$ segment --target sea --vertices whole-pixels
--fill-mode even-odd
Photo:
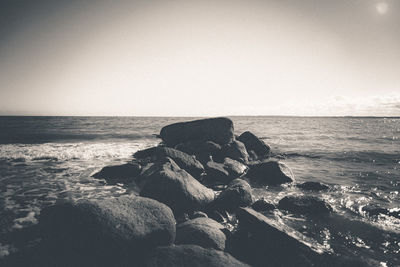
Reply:
[[[332,206],[334,211],[331,215],[320,218],[313,218],[276,211],[268,215],[282,225],[287,232],[319,251],[365,260],[372,266],[400,266],[400,118],[383,117],[296,117],[232,116],[236,135],[249,130],[270,145],[273,156],[279,159],[295,179],[295,183],[314,181],[330,185],[330,190],[322,192],[306,192],[290,184],[282,186],[257,188],[253,193],[258,198],[264,197],[275,204],[285,195],[314,195],[324,200]],[[163,126],[171,123],[196,119],[181,117],[22,117],[0,117],[0,259],[41,241],[23,231],[37,225],[40,213],[43,208],[63,199],[108,198],[130,193],[122,184],[108,184],[103,180],[94,179],[90,176],[105,166],[123,163],[132,160],[132,155],[135,151],[158,144],[160,140],[157,136]],[[367,213],[363,207],[379,207],[389,212]]]

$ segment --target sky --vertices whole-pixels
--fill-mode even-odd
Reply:
[[[400,1],[396,0],[236,0],[192,1],[152,0],[140,1],[72,0],[68,1],[46,0],[0,0],[0,115],[71,115],[190,116],[267,115],[328,116],[400,116]]]

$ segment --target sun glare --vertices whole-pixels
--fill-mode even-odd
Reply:
[[[380,2],[376,4],[376,7],[378,14],[383,15],[387,13],[388,11],[389,6],[388,5],[386,2]]]

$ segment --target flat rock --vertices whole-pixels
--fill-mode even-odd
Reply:
[[[250,208],[240,208],[237,212],[237,217],[239,220],[239,237],[236,236],[230,252],[242,260],[254,266],[319,266],[320,255],[312,249],[289,234],[278,224],[273,220],[266,217]]]
[[[191,244],[198,245],[205,248],[212,248],[220,250],[225,250],[226,235],[221,231],[224,227],[217,222],[209,218],[203,217],[199,217],[185,222],[177,225],[176,239],[175,244]]]
[[[175,164],[173,160],[170,159],[163,163],[158,163],[152,166],[143,176],[143,186],[140,195],[145,197],[149,197],[157,200],[167,205],[176,213],[188,212],[200,209],[207,205],[214,200],[214,192],[201,184],[187,172]]]
[[[186,122],[182,122],[171,124],[166,126],[161,129],[160,135],[164,143],[171,147],[173,147],[181,143],[185,143],[191,141],[211,141],[216,143],[222,145],[226,144],[232,141],[234,137],[233,132],[233,123],[230,119],[221,117],[222,118],[211,118],[192,121]]]
[[[246,175],[250,182],[259,185],[278,185],[286,183],[290,183],[294,180],[282,171],[282,166],[279,162],[275,161],[268,161],[266,162],[259,162],[253,163],[248,165],[249,169]]]
[[[318,182],[314,182],[310,181],[311,182],[305,182],[301,184],[297,184],[296,186],[304,190],[313,191],[322,191],[327,190],[330,188],[326,185]]]
[[[236,139],[238,140],[244,144],[249,154],[253,155],[253,159],[254,158],[262,159],[268,157],[270,152],[270,147],[250,131],[247,131],[243,133]],[[256,157],[254,157],[255,154]]]
[[[326,214],[332,212],[332,207],[328,204],[322,200],[315,197],[309,196],[286,196],[279,201],[278,206],[279,209],[288,211],[294,213],[310,215]]]
[[[206,249],[199,246],[193,245],[180,245],[178,246],[160,247],[155,249],[150,255],[147,261],[144,266],[151,267],[164,267],[177,266],[204,267],[204,266],[211,267],[230,267],[235,266],[239,267],[248,265],[239,261],[229,254],[218,250],[212,249]]]
[[[174,215],[169,207],[157,201],[141,197],[123,196],[119,198],[95,200],[82,200],[75,203],[71,202],[54,205],[42,210],[39,220],[39,225],[42,230],[45,242],[50,243],[48,253],[57,255],[61,262],[77,261],[82,265],[85,260],[113,261],[136,252],[144,251],[156,246],[171,245],[174,241],[176,232]],[[69,264],[74,267],[76,262]]]
[[[226,189],[219,194],[215,201],[214,205],[219,209],[225,210],[232,211],[240,207],[245,207],[250,205],[253,203],[254,199],[252,195],[252,190],[249,184],[245,181],[241,179],[236,179],[231,181]]]
[[[141,173],[141,167],[139,164],[135,163],[126,163],[126,164],[111,166],[107,166],[103,168],[98,172],[93,175],[92,176],[92,177],[100,179],[104,179],[108,181],[108,182],[117,183],[121,182],[123,183],[131,181]]]

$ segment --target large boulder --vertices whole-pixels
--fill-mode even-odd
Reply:
[[[278,206],[279,209],[288,211],[294,213],[310,215],[314,215],[325,214],[329,213],[333,210],[331,206],[322,200],[312,196],[286,196],[279,201]]]
[[[199,246],[193,245],[180,245],[178,246],[160,247],[155,249],[149,256],[147,261],[144,266],[149,267],[159,267],[182,266],[201,267],[205,266],[212,267],[225,267],[238,266],[236,267],[248,266],[248,265],[239,261],[227,253],[213,249],[206,249]]]
[[[220,157],[223,159],[227,157],[238,161],[243,163],[247,163],[249,159],[249,155],[248,154],[245,146],[242,142],[235,140],[223,146],[220,153]]]
[[[103,168],[98,172],[92,175],[94,178],[103,179],[104,179],[111,183],[123,183],[130,182],[141,173],[141,167],[139,164],[135,163],[126,163],[126,164],[111,166],[107,166]]]
[[[174,216],[170,208],[163,204],[151,199],[131,196],[123,196],[119,198],[95,200],[84,200],[59,204],[46,208],[40,213],[39,225],[42,230],[44,239],[48,244],[49,254],[54,255],[67,266],[84,266],[86,261],[102,265],[106,265],[137,252],[139,257],[142,252],[157,246],[169,245],[174,242],[176,230]]]
[[[138,157],[140,159],[149,158],[153,161],[161,160],[168,157],[172,159],[178,166],[197,178],[204,172],[204,168],[202,164],[193,156],[172,148],[159,146],[158,147],[154,147],[139,151],[134,154],[134,157]]]
[[[214,157],[214,156],[219,154],[221,150],[221,146],[211,141],[190,141],[185,143],[181,143],[174,147],[177,149],[191,155],[195,155],[198,160],[202,162],[206,162],[209,161],[210,157]]]
[[[250,151],[253,151],[256,156],[261,159],[263,158],[267,158],[269,155],[270,151],[270,147],[266,144],[254,134],[248,131],[247,131],[243,133],[236,139],[238,140],[244,144],[249,154],[254,154]]]
[[[218,144],[222,145],[230,142],[234,139],[233,130],[233,123],[230,119],[226,118],[211,118],[207,119],[204,119],[186,122],[175,123],[164,127],[161,130],[160,135],[165,144],[169,146],[173,147],[180,143],[183,143],[191,141],[212,141]]]
[[[217,184],[219,183],[226,184],[236,178],[243,176],[248,171],[248,167],[242,163],[235,160],[229,158],[225,158],[223,162],[224,163],[220,163],[212,161],[207,162],[205,166],[206,173],[205,182],[208,184]]]
[[[249,169],[246,175],[250,182],[259,185],[279,185],[285,183],[289,183],[294,180],[286,174],[282,169],[282,164],[276,161],[268,161],[266,162],[259,162],[253,163],[248,165]]]
[[[212,248],[220,250],[225,250],[226,235],[221,231],[224,227],[220,224],[212,219],[204,217],[199,217],[182,223],[177,225],[176,239],[175,244],[191,244],[198,245],[205,248]]]
[[[239,259],[251,264],[253,266],[319,266],[320,254],[315,251],[308,246],[298,240],[284,229],[281,225],[250,208],[240,208],[237,212],[237,217],[239,221],[239,229],[237,233],[233,238],[229,251],[231,253]]]
[[[167,158],[165,162],[157,163],[152,166],[143,176],[143,186],[140,195],[146,197],[150,197],[168,205],[176,214],[201,209],[214,200],[214,192],[201,184],[187,172],[179,167],[173,160]]]
[[[253,203],[254,199],[252,195],[252,190],[249,184],[245,181],[241,179],[236,179],[231,181],[226,189],[220,193],[216,199],[214,204],[217,209],[232,211],[239,207],[245,207],[250,205]]]

